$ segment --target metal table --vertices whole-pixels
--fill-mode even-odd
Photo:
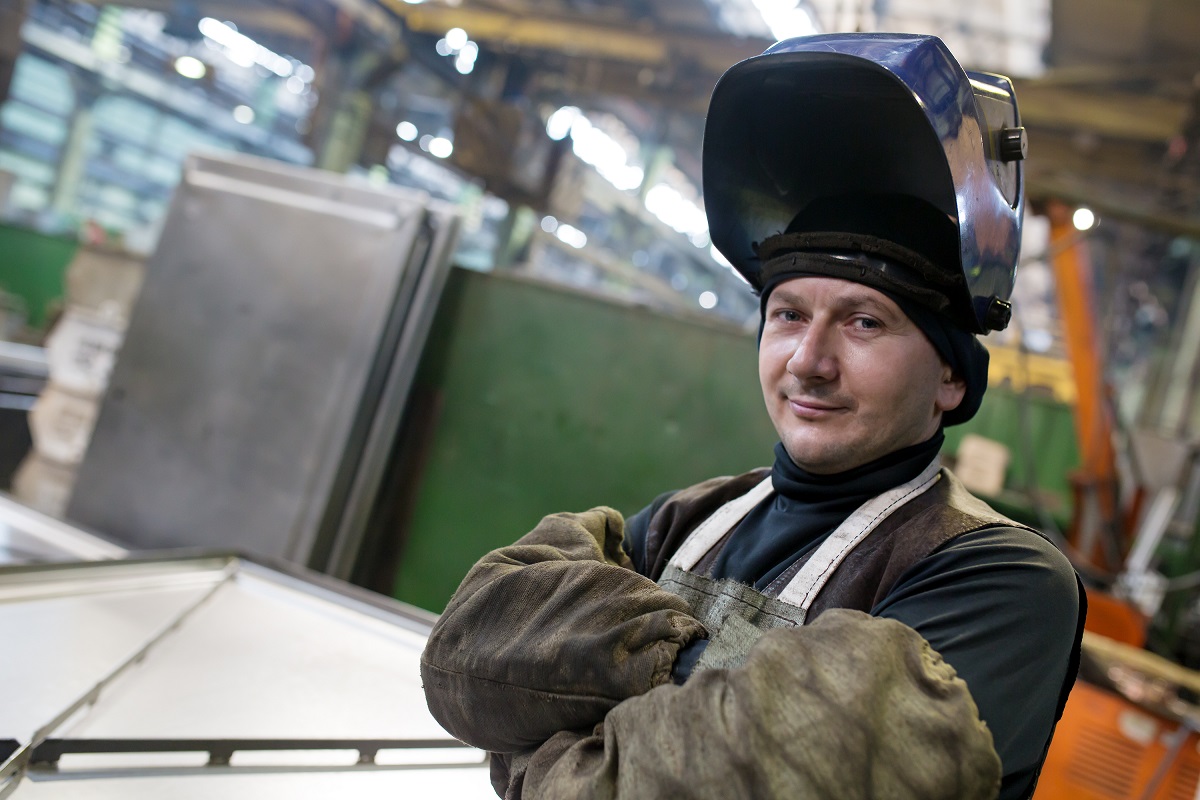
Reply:
[[[418,659],[434,617],[426,612],[362,591],[336,580],[279,564],[269,566],[231,555],[166,557],[0,567],[0,640],[10,643],[0,661],[0,760],[0,797],[32,798],[245,797],[404,797],[408,796],[493,797],[483,753],[454,742],[428,713],[420,683]]]

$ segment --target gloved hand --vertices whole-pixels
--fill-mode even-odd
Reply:
[[[673,800],[793,800],[993,800],[999,790],[1001,765],[965,683],[915,631],[900,623],[844,609],[832,609],[806,627],[767,631],[754,645],[740,668],[696,670],[684,686],[666,685],[621,703],[592,732],[562,731],[535,752],[503,760],[493,771],[493,786],[509,800],[634,800],[669,797]]]
[[[435,718],[452,734],[473,746],[503,754],[537,747],[561,730],[591,730],[617,703],[668,682],[679,648],[706,634],[703,625],[689,615],[687,603],[635,572],[621,547],[624,519],[613,509],[599,508],[580,514],[552,514],[514,545],[488,553],[471,569],[432,631],[420,663],[428,705]]]

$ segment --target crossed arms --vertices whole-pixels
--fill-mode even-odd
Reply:
[[[995,798],[1001,765],[966,686],[915,631],[897,622],[846,610],[829,610],[810,626],[765,633],[736,668],[699,670],[681,687],[670,683],[671,668],[681,647],[710,633],[690,615],[685,602],[634,571],[622,548],[623,520],[617,512],[600,507],[581,514],[552,514],[514,545],[489,553],[469,572],[432,633],[422,660],[422,675],[431,712],[453,735],[493,753],[493,786],[508,798],[762,798]]]

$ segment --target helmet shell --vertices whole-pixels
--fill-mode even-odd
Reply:
[[[965,326],[979,333],[1004,328],[1015,276],[1024,203],[1021,170],[1026,145],[1011,82],[1003,76],[965,72],[939,38],[925,35],[839,33],[787,39],[729,69],[715,86],[706,122],[703,152],[704,199],[713,243],[757,290],[762,288],[756,244],[787,229],[792,220],[813,201],[860,196],[904,196],[929,205],[953,224],[918,231],[916,239],[931,242],[926,256],[957,252],[957,264],[938,263],[939,268],[961,272],[964,282],[950,304]]]

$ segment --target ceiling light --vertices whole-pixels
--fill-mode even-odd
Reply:
[[[546,125],[547,136],[556,141],[563,139],[570,134],[572,126],[581,113],[578,107],[565,106],[560,108],[551,114]]]
[[[1088,207],[1080,207],[1074,212],[1072,220],[1075,228],[1080,231],[1086,231],[1095,226],[1096,222],[1095,214]]]
[[[396,130],[397,136],[402,140],[410,142],[415,141],[418,135],[418,130],[412,122],[408,121],[402,121],[397,125]]]
[[[182,76],[191,79],[201,79],[207,74],[207,66],[201,61],[191,56],[182,56],[177,58],[174,64],[175,70]]]
[[[257,64],[284,78],[288,77],[299,68],[289,59],[277,54],[245,35],[237,31],[236,26],[208,17],[199,20],[198,28],[206,38],[224,47],[227,55],[234,63],[247,67]]]
[[[465,45],[461,48],[456,58],[455,67],[460,74],[468,74],[473,71],[475,63],[477,59],[479,51],[478,45],[472,41],[467,41]]]
[[[707,218],[703,209],[683,196],[680,192],[664,183],[659,183],[648,191],[645,198],[645,207],[661,221],[680,233],[691,235],[707,234]]]
[[[469,39],[468,35],[464,29],[455,27],[446,32],[445,36],[445,40],[453,52],[458,52],[466,45]]]
[[[562,241],[572,247],[579,249],[583,248],[587,242],[587,237],[582,231],[566,223],[561,223],[555,232],[555,236]]]
[[[773,36],[778,40],[818,33],[818,28],[807,10],[801,7],[796,0],[752,0]]]

